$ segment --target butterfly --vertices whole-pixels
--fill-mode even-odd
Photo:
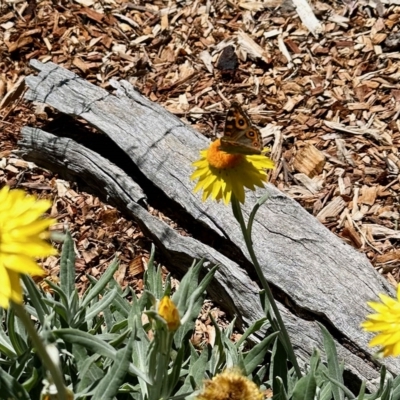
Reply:
[[[230,45],[223,49],[217,63],[216,68],[221,71],[223,77],[231,76],[233,78],[237,69],[239,63],[237,55],[236,55],[234,46]]]
[[[247,114],[246,114],[238,103],[234,102],[228,111],[225,123],[224,135],[221,139],[221,145],[219,146],[219,150],[232,154],[239,154],[250,155],[261,154],[263,146],[261,133],[252,123]]]

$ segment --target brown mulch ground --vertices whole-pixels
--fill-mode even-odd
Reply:
[[[139,292],[142,288],[142,275],[150,246],[149,241],[132,221],[126,220],[118,211],[56,176],[14,156],[19,130],[23,125],[42,126],[56,117],[50,108],[24,102],[21,97],[24,90],[23,78],[34,72],[29,65],[29,60],[52,61],[76,73],[94,84],[108,89],[110,78],[127,79],[143,94],[179,116],[210,138],[222,132],[225,112],[231,100],[239,101],[261,129],[277,166],[270,179],[278,188],[299,202],[333,232],[367,256],[373,265],[394,284],[399,281],[399,171],[400,57],[399,6],[378,1],[312,2],[314,14],[322,24],[322,32],[315,38],[302,23],[291,1],[267,1],[154,1],[94,0],[26,1],[0,0],[0,183],[25,188],[40,196],[54,199],[53,215],[73,232],[79,255],[77,269],[79,286],[85,287],[85,273],[100,275],[116,252],[122,262],[117,277],[122,286],[131,285]],[[44,263],[52,276],[57,274],[59,261],[55,258]]]

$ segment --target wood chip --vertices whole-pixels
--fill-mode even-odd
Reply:
[[[379,188],[375,186],[369,187],[365,185],[364,185],[361,190],[361,195],[358,200],[358,202],[363,204],[370,205],[374,205],[376,200],[378,189]]]
[[[307,144],[307,145],[300,149],[298,153],[297,153],[293,162],[293,168],[298,171],[305,174],[311,178],[321,173],[324,167],[325,163],[325,156],[315,147],[311,144]]]
[[[325,207],[317,214],[317,217],[320,222],[325,222],[329,219],[333,219],[337,218],[343,209],[345,208],[346,204],[344,200],[341,196],[337,196]]]

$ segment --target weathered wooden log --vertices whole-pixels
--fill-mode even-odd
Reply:
[[[81,79],[74,74],[54,64],[32,61],[33,67],[40,71],[39,76],[29,76],[26,80],[29,89],[25,97],[29,100],[47,103],[66,114],[83,118],[110,138],[118,149],[108,156],[113,146],[103,146],[98,153],[71,139],[60,138],[34,128],[23,128],[20,147],[26,158],[55,171],[85,182],[92,190],[133,217],[166,255],[172,267],[178,271],[189,266],[192,258],[204,257],[211,262],[222,264],[215,281],[210,290],[210,295],[216,301],[222,303],[228,312],[239,315],[246,326],[263,314],[258,301],[258,286],[251,280],[256,277],[247,258],[247,252],[237,223],[229,207],[213,202],[202,203],[199,196],[192,193],[193,183],[188,179],[192,171],[191,163],[198,158],[200,149],[207,147],[207,140],[160,106],[144,98],[127,81],[111,82],[116,91],[114,95]],[[325,325],[335,338],[340,356],[345,360],[350,379],[367,379],[371,389],[378,378],[378,365],[366,343],[371,337],[360,330],[359,325],[370,311],[365,302],[377,298],[378,293],[393,294],[393,290],[383,278],[377,274],[366,258],[334,235],[296,203],[269,184],[266,188],[247,194],[244,212],[248,216],[255,201],[267,191],[271,198],[260,208],[253,226],[254,247],[266,277],[272,285],[297,353],[302,361],[306,362],[314,347],[321,347],[321,337],[317,321]],[[174,209],[172,217],[188,222],[185,227],[193,237],[181,236],[167,225],[150,215],[143,205],[147,199],[161,199]],[[389,371],[397,375],[400,370],[400,361],[389,359],[384,362]],[[132,174],[139,185],[132,180]]]

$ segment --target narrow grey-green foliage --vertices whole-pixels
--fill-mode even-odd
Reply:
[[[260,330],[268,323],[268,319],[265,317],[256,321],[248,327],[235,345],[238,350],[246,340],[247,338],[256,333]]]
[[[29,313],[38,319],[41,324],[44,324],[45,315],[48,315],[50,312],[50,308],[44,300],[43,294],[41,293],[36,285],[33,280],[26,275],[22,275],[22,280],[25,287],[30,294],[30,301],[31,305],[27,304],[26,308]]]
[[[75,262],[74,243],[71,236],[70,232],[66,232],[66,237],[64,241],[63,250],[61,257],[60,263],[64,266],[60,271],[60,289],[65,295],[69,301],[75,292]]]
[[[190,341],[196,319],[201,309],[208,285],[213,278],[217,267],[205,268],[202,261],[194,262],[181,281],[178,290],[173,292],[169,275],[164,283],[160,268],[155,265],[153,247],[144,277],[144,291],[138,299],[131,288],[122,289],[113,277],[118,267],[117,259],[113,261],[99,280],[88,275],[90,284],[82,298],[75,289],[75,255],[72,237],[67,233],[62,251],[60,270],[60,285],[47,281],[53,293],[44,292],[27,276],[23,276],[26,299],[26,309],[34,318],[39,333],[45,343],[55,343],[59,349],[63,375],[67,386],[74,391],[76,399],[167,400],[194,399],[204,382],[229,367],[239,368],[245,376],[252,379],[264,389],[272,390],[274,400],[396,400],[400,400],[400,378],[388,376],[383,367],[379,388],[375,393],[366,394],[364,382],[356,396],[347,388],[343,376],[344,365],[340,363],[333,340],[327,329],[321,326],[324,342],[321,355],[316,349],[304,369],[301,379],[291,363],[284,346],[277,339],[279,323],[270,315],[271,306],[263,291],[259,295],[267,316],[247,326],[237,344],[230,340],[235,328],[235,319],[223,330],[210,315],[215,334],[213,344],[203,343],[196,349]],[[17,399],[38,399],[45,374],[23,326],[12,310],[0,310],[0,377],[1,397]],[[181,324],[176,331],[170,332],[165,320],[158,314],[157,303],[166,295],[171,297],[179,312]]]
[[[24,327],[21,323],[19,319],[15,317],[14,311],[12,308],[7,311],[7,325],[9,328],[9,337],[14,350],[18,356],[22,356],[26,352],[28,348],[27,339],[27,335],[24,329]]]
[[[275,376],[274,379],[275,380],[273,392],[274,394],[274,400],[288,400],[289,398],[287,393],[286,392],[286,386],[280,376]]]
[[[400,398],[400,376],[398,376],[394,379],[393,384],[394,389],[392,395],[393,400],[399,400]],[[359,398],[361,400],[365,400],[360,396],[364,394],[364,391],[362,391],[362,394],[360,391]],[[364,388],[365,390],[365,387]]]
[[[15,377],[9,374],[0,367],[0,382],[1,394],[2,398],[7,399],[26,400],[30,399],[29,393],[25,389],[17,380]]]
[[[108,400],[112,400],[118,394],[120,386],[124,383],[124,379],[129,369],[130,360],[132,353],[132,345],[135,338],[133,331],[127,339],[127,343],[125,347],[117,351],[117,357],[112,366],[108,371],[104,378],[101,380],[97,386],[93,396],[96,399]]]
[[[193,348],[188,340],[193,330],[195,320],[201,308],[207,286],[215,272],[215,268],[207,272],[204,280],[198,280],[202,262],[194,263],[174,295],[183,322],[177,333],[178,341],[173,345],[174,335],[168,330],[164,320],[157,313],[157,303],[163,296],[171,294],[171,285],[169,277],[163,282],[160,268],[155,267],[153,249],[144,279],[145,293],[138,299],[129,288],[123,292],[112,276],[118,267],[118,262],[114,260],[99,280],[88,276],[90,284],[83,297],[79,297],[74,282],[75,251],[71,236],[67,233],[62,251],[60,270],[60,285],[47,281],[54,294],[39,290],[30,277],[23,276],[26,293],[26,308],[38,321],[37,328],[44,341],[48,343],[55,342],[60,352],[64,378],[68,387],[74,391],[76,398],[107,398],[112,399],[129,394],[131,399],[152,400],[171,397],[183,387],[186,380],[191,383],[188,387],[188,394],[194,391],[193,383],[198,387],[205,375],[207,361],[202,368],[195,362],[195,369],[191,368],[191,359]],[[23,326],[11,310],[1,311],[0,348],[2,355],[1,363],[4,382],[2,387],[17,388],[21,384],[20,396],[30,393],[25,398],[39,398],[41,382],[45,377],[43,369],[36,369],[37,360]],[[152,318],[147,322],[142,317],[146,313]],[[10,389],[10,398],[19,398]],[[19,362],[24,357],[25,363]],[[197,371],[204,371],[200,376]]]
[[[285,396],[287,396],[286,392],[288,391],[288,384],[287,357],[286,352],[280,341],[276,339],[273,347],[271,356],[270,375],[270,382],[272,382],[272,387],[273,393],[282,392],[282,384],[285,391]]]
[[[327,330],[323,325],[319,324],[324,338],[324,347],[327,358],[329,377],[339,383],[339,385],[333,385],[332,390],[334,400],[344,400],[344,393],[341,387],[343,384],[343,372],[339,365],[337,353],[335,345],[332,337]]]
[[[244,357],[244,365],[245,369],[244,371],[246,375],[252,374],[257,367],[257,366],[262,364],[265,355],[271,347],[274,342],[274,340],[278,334],[278,332],[274,332],[269,335],[251,349]]]
[[[164,290],[162,278],[162,273],[161,268],[156,268],[154,262],[154,249],[153,249],[150,256],[148,263],[148,267],[144,274],[144,281],[146,290],[153,294],[154,298],[161,299],[164,295]]]
[[[187,367],[186,371],[186,375],[183,384],[180,388],[176,393],[176,395],[181,395],[189,393],[192,393],[194,388],[202,387],[201,386],[204,380],[207,375],[207,365],[211,355],[212,348],[208,345],[204,347],[200,354],[197,352],[191,344],[189,344],[191,353],[190,353],[188,369]]]

